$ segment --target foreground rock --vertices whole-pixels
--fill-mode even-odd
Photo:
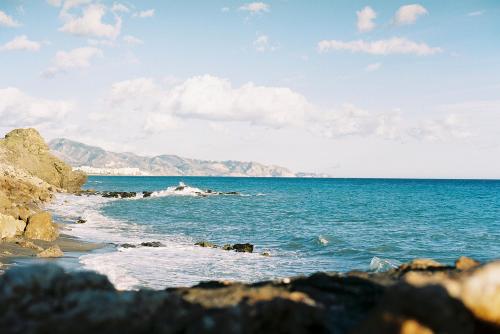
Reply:
[[[259,333],[498,333],[500,329],[500,261],[462,271],[453,266],[425,266],[420,262],[417,268],[400,267],[385,273],[319,273],[306,277],[300,277],[273,282],[264,282],[250,285],[225,282],[207,282],[191,288],[177,288],[160,291],[141,290],[120,292],[115,290],[106,277],[91,272],[66,273],[59,267],[52,265],[12,268],[0,277],[0,327],[3,333]]]

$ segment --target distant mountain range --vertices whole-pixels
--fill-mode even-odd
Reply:
[[[151,157],[140,156],[133,153],[119,153],[107,151],[101,148],[66,139],[61,138],[52,140],[49,145],[53,153],[76,169],[81,170],[89,174],[106,175],[160,175],[183,176],[235,176],[258,177],[311,177],[323,175],[304,173],[295,173],[286,168],[273,165],[269,166],[254,162],[228,161],[213,161],[184,158],[174,155],[162,155]]]

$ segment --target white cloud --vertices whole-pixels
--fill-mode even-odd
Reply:
[[[132,45],[139,45],[145,43],[142,40],[136,37],[129,35],[127,35],[123,37],[123,41],[127,44]]]
[[[155,14],[155,9],[150,9],[148,10],[142,11],[135,13],[134,13],[133,17],[146,18],[153,17]]]
[[[250,12],[252,14],[256,14],[270,11],[270,5],[262,2],[251,2],[253,3],[249,3],[242,5],[239,9],[239,10],[246,11]]]
[[[353,41],[323,40],[318,43],[318,48],[319,52],[327,52],[331,50],[339,50],[350,51],[354,53],[361,52],[376,55],[403,54],[414,54],[424,56],[436,54],[442,52],[442,49],[438,47],[432,47],[424,43],[418,43],[404,38],[396,37],[390,39],[374,41],[369,41],[359,40]]]
[[[422,6],[418,4],[412,4],[410,5],[401,6],[396,13],[394,18],[394,22],[399,25],[403,25],[414,24],[419,16],[428,14],[427,9]]]
[[[100,49],[93,47],[80,47],[67,52],[65,51],[58,51],[55,56],[54,61],[53,60],[54,65],[42,73],[42,76],[47,77],[52,77],[57,74],[72,69],[85,68],[90,66],[93,58],[102,56],[102,52]]]
[[[468,16],[479,16],[483,15],[485,11],[483,10],[479,10],[481,11],[476,11],[470,12],[466,15]]]
[[[105,39],[88,39],[87,42],[89,45],[96,46],[102,46],[111,47],[115,46],[115,42],[111,40]]]
[[[418,125],[410,129],[409,134],[418,139],[422,139],[432,141],[445,141],[451,139],[465,139],[473,136],[472,132],[468,128],[464,120],[455,114],[451,114],[442,119],[429,120],[423,121]]]
[[[122,12],[122,13],[126,13],[130,12],[130,9],[126,6],[120,3],[115,2],[111,8],[111,11],[115,13]]]
[[[19,27],[21,24],[13,19],[13,18],[2,11],[0,11],[0,26],[11,27],[9,28]]]
[[[378,62],[379,63],[373,63],[366,66],[365,69],[368,72],[373,72],[378,70],[382,67],[382,63]]]
[[[0,89],[0,119],[2,119],[1,126],[10,128],[17,127],[38,126],[45,123],[58,123],[67,113],[73,109],[73,104],[67,101],[46,99],[33,97],[14,87]]]
[[[271,45],[269,37],[266,35],[259,35],[253,43],[254,46],[257,51],[260,52],[273,51],[277,49],[277,46],[273,45]]]
[[[358,31],[363,32],[367,32],[372,30],[375,28],[375,24],[373,21],[377,16],[376,12],[371,8],[371,7],[367,6],[360,11],[356,11],[357,17],[357,25]]]
[[[29,40],[27,36],[26,35],[22,35],[16,37],[2,46],[0,46],[0,51],[13,51],[17,50],[32,51],[39,51],[41,47],[41,43],[34,41]]]
[[[82,16],[78,17],[70,16],[66,17],[66,23],[58,30],[75,35],[82,36],[91,36],[115,39],[120,34],[122,22],[121,18],[119,16],[115,16],[115,24],[113,25],[102,22],[103,17],[106,12],[106,7],[97,4],[93,4],[85,8]],[[65,2],[64,6],[66,6]]]

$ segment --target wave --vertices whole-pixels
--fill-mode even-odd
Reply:
[[[195,246],[195,240],[185,235],[168,235],[152,230],[150,226],[106,217],[102,212],[103,207],[118,199],[95,196],[79,196],[67,194],[58,194],[53,202],[47,206],[58,222],[66,223],[64,233],[86,240],[108,244],[108,247],[80,256],[78,261],[83,269],[95,271],[107,276],[117,289],[122,290],[136,289],[142,287],[157,289],[175,286],[190,286],[206,280],[233,280],[247,282],[261,281],[281,276],[276,274],[276,269],[285,267],[296,268],[295,259],[290,256],[282,258],[275,251],[271,257],[262,256],[258,247],[255,253],[240,253]],[[125,243],[139,244],[145,241],[160,241],[163,247],[147,247],[127,248],[118,246]],[[187,187],[182,190],[169,190],[191,195],[198,188]],[[87,221],[79,225],[74,223],[80,218]]]
[[[370,260],[369,270],[375,272],[384,272],[399,267],[402,263],[396,260],[380,258],[376,256],[375,256]]]

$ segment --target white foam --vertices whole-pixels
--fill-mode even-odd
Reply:
[[[137,245],[145,241],[160,241],[165,247],[111,248],[107,251],[100,251],[83,255],[79,260],[83,268],[107,275],[117,289],[135,289],[142,286],[159,289],[171,286],[190,286],[206,280],[234,280],[248,282],[274,278],[279,270],[285,276],[291,275],[298,266],[296,257],[292,254],[282,257],[274,251],[271,257],[262,256],[258,253],[241,253],[194,246],[195,240],[185,236],[168,235],[156,233],[146,226],[109,218],[101,213],[102,206],[118,199],[110,199],[97,196],[79,196],[60,194],[48,209],[68,222],[75,222],[80,216],[87,221],[82,224],[72,224],[66,233],[87,240],[117,244],[128,243]]]
[[[399,261],[390,259],[385,259],[375,256],[371,259],[370,263],[369,268],[371,271],[378,272],[382,272],[387,271],[391,269],[397,268],[401,264]]]
[[[320,235],[319,237],[318,235],[318,239],[317,239],[320,244],[325,246],[329,244],[329,240],[325,237]]]

